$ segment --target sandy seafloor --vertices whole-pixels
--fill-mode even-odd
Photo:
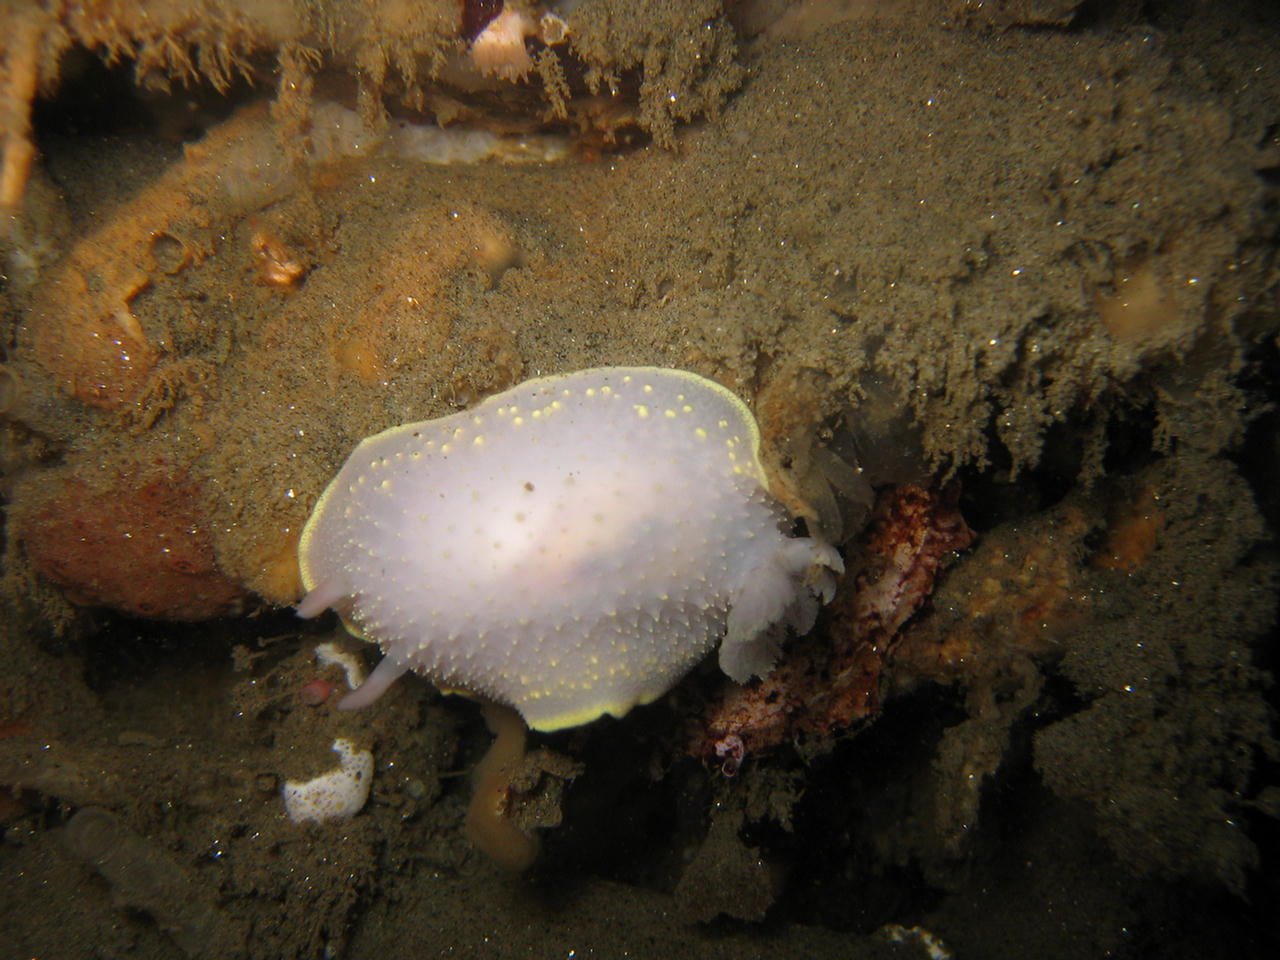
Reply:
[[[641,135],[615,147],[581,133],[568,157],[545,163],[430,164],[370,147],[289,152],[289,131],[306,129],[307,102],[271,105],[271,60],[256,84],[135,85],[130,58],[105,68],[100,37],[73,36],[32,117],[37,159],[4,241],[4,668],[0,675],[0,955],[43,958],[336,957],[584,958],[1273,956],[1280,945],[1280,755],[1274,735],[1280,381],[1276,189],[1280,174],[1280,20],[1267,4],[970,4],[734,4],[732,26],[716,4],[578,4],[584,55],[662,77],[641,95]],[[684,732],[724,682],[710,662],[656,704],[576,730],[536,738],[518,813],[541,834],[541,857],[523,876],[506,873],[472,848],[463,827],[470,771],[489,741],[477,707],[412,677],[355,715],[303,704],[298,691],[320,675],[312,649],[339,631],[336,619],[297,622],[296,536],[318,494],[358,439],[391,424],[448,414],[527,377],[613,363],[682,367],[719,380],[754,408],[776,494],[845,552],[852,591],[872,488],[951,485],[974,543],[948,561],[873,682],[876,706],[825,734],[794,734],[727,775]],[[373,795],[362,813],[341,824],[298,826],[283,816],[281,782],[326,770],[338,735],[374,751]],[[358,105],[338,34],[309,104]],[[193,551],[178,569],[117,540],[133,523],[145,539],[167,529]],[[818,645],[844,635],[838,604],[815,628]],[[3,9],[11,38],[31,23],[21,2]],[[485,100],[490,123],[530,102]],[[397,123],[423,122],[387,93]],[[802,681],[808,697],[830,680],[819,672]],[[7,91],[20,59],[8,40]]]

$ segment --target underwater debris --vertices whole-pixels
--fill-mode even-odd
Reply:
[[[114,813],[99,807],[82,807],[68,821],[64,835],[65,848],[72,856],[91,864],[99,875],[111,885],[113,897],[119,905],[149,914],[187,955],[195,957],[225,957],[240,955],[248,931],[238,922],[217,910],[212,897],[206,895],[193,875],[170,857],[160,844],[134,833]]]
[[[286,814],[295,823],[312,822],[322,824],[338,820],[345,820],[360,812],[368,799],[372,783],[373,757],[371,751],[359,749],[351,740],[337,737],[330,748],[339,756],[339,766],[308,780],[286,780],[283,785],[282,796]]]

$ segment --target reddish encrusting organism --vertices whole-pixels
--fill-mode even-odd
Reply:
[[[70,600],[84,606],[107,606],[135,616],[176,621],[201,620],[236,612],[247,594],[218,568],[203,513],[205,489],[184,467],[155,462],[121,464],[92,483],[73,470],[46,477],[38,495],[31,497],[13,520],[14,537],[23,543],[33,570],[62,587]]]
[[[831,628],[794,640],[774,670],[763,678],[741,686],[727,682],[687,726],[685,750],[732,775],[744,759],[808,735],[827,736],[879,711],[881,670],[905,623],[924,605],[946,560],[975,539],[957,509],[958,485],[952,484],[939,492],[908,483],[881,491],[868,530],[850,552],[852,563],[830,608]]]

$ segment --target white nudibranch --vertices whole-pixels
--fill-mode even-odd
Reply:
[[[446,689],[470,692],[515,707],[533,729],[549,731],[585,723],[607,713],[619,716],[662,695],[720,640],[720,667],[737,682],[769,672],[777,655],[778,626],[810,630],[820,603],[830,601],[843,561],[828,543],[787,536],[788,516],[767,491],[756,422],[745,404],[728,389],[694,374],[667,368],[596,368],[527,381],[462,413],[388,429],[361,442],[321,496],[302,534],[299,552],[305,595],[297,611],[306,618],[333,607],[354,635],[378,643],[386,656],[361,687],[341,702],[344,710],[367,705],[410,668]]]

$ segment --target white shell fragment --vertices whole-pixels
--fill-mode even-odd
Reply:
[[[373,769],[373,756],[368,750],[358,750],[352,741],[341,738],[333,740],[332,750],[340,756],[340,766],[309,781],[285,781],[282,793],[287,816],[295,823],[310,821],[321,823],[349,818],[359,812],[367,801],[370,791]]]
[[[819,603],[831,599],[843,561],[829,544],[786,536],[787,515],[767,493],[754,418],[739,397],[714,382],[684,371],[643,368],[599,368],[527,381],[463,413],[389,429],[361,442],[321,497],[303,532],[299,548],[302,579],[308,591],[297,611],[306,618],[333,607],[354,634],[378,643],[386,656],[362,687],[342,702],[344,710],[373,702],[404,670],[415,669],[445,688],[472,692],[515,707],[532,728],[548,731],[581,724],[608,713],[618,716],[663,694],[721,638],[720,666],[739,683],[771,669],[778,647],[774,623],[810,629]]]
[[[316,662],[321,665],[337,665],[343,669],[348,687],[352,690],[359,688],[365,680],[365,669],[358,656],[354,653],[343,650],[336,642],[322,642],[315,647]]]

